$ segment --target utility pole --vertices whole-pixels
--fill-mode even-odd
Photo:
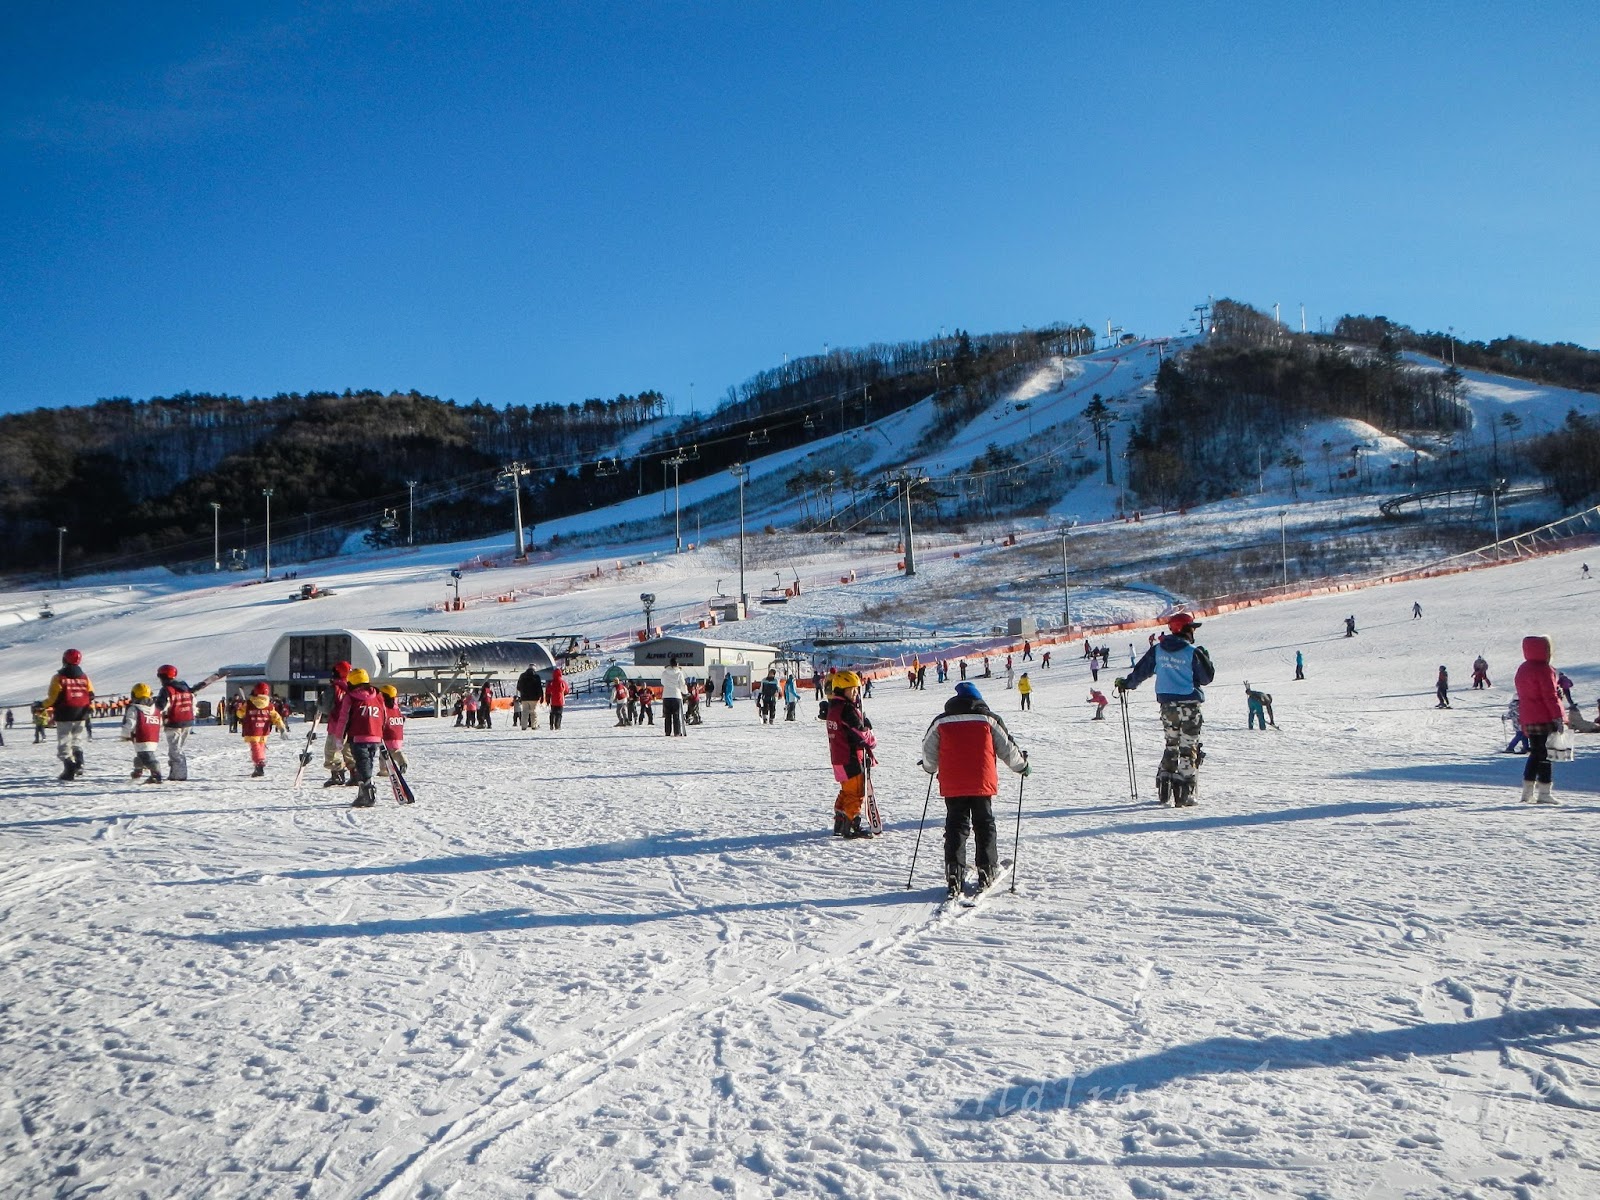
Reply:
[[[221,506],[219,502],[209,502],[214,511],[214,571],[220,571],[220,510]]]
[[[415,491],[418,480],[408,480],[407,484],[409,492],[408,517],[408,545],[414,545],[414,525]]]
[[[58,527],[58,591],[63,587],[64,573],[64,537],[68,531],[67,527]]]
[[[262,490],[265,498],[265,546],[264,581],[270,581],[271,577],[270,542],[270,503],[273,492],[273,488],[266,488]]]
[[[1286,510],[1280,510],[1280,542],[1282,565],[1282,578],[1283,586],[1287,589],[1288,581],[1288,574],[1285,521],[1286,517]]]

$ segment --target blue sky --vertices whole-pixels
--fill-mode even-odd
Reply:
[[[466,402],[566,402],[656,387],[683,410],[707,407],[756,371],[823,348],[1076,320],[1172,334],[1207,295],[1234,297],[1316,325],[1356,311],[1485,339],[1510,333],[1600,347],[1600,87],[1600,5],[1584,2],[1279,5],[1089,5],[658,3],[61,4],[24,0],[0,11],[0,411],[204,390],[243,395],[353,387],[410,388]]]

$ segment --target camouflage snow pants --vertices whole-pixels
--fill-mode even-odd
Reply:
[[[1200,704],[1195,702],[1167,702],[1159,705],[1164,738],[1164,751],[1157,773],[1157,790],[1162,803],[1171,803],[1175,806],[1188,806],[1195,803],[1198,769],[1204,758],[1200,738],[1203,725],[1203,718]]]

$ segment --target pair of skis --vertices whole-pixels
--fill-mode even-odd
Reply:
[[[407,805],[415,803],[415,793],[404,774],[385,748],[381,750],[381,759],[388,770],[392,793],[397,803]],[[314,756],[313,748],[322,713],[318,712],[314,717],[306,736],[305,745],[298,757],[299,764],[293,779],[292,790],[299,791],[306,771]]]

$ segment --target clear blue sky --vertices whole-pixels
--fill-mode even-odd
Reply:
[[[204,390],[243,395],[353,387],[411,388],[467,402],[565,402],[654,388],[703,409],[758,369],[833,347],[1076,320],[1143,333],[1175,333],[1197,301],[1225,295],[1317,324],[1356,311],[1485,339],[1510,333],[1600,347],[1600,3],[1571,2],[1095,5],[438,2],[110,4],[20,0],[0,9],[0,411]]]

